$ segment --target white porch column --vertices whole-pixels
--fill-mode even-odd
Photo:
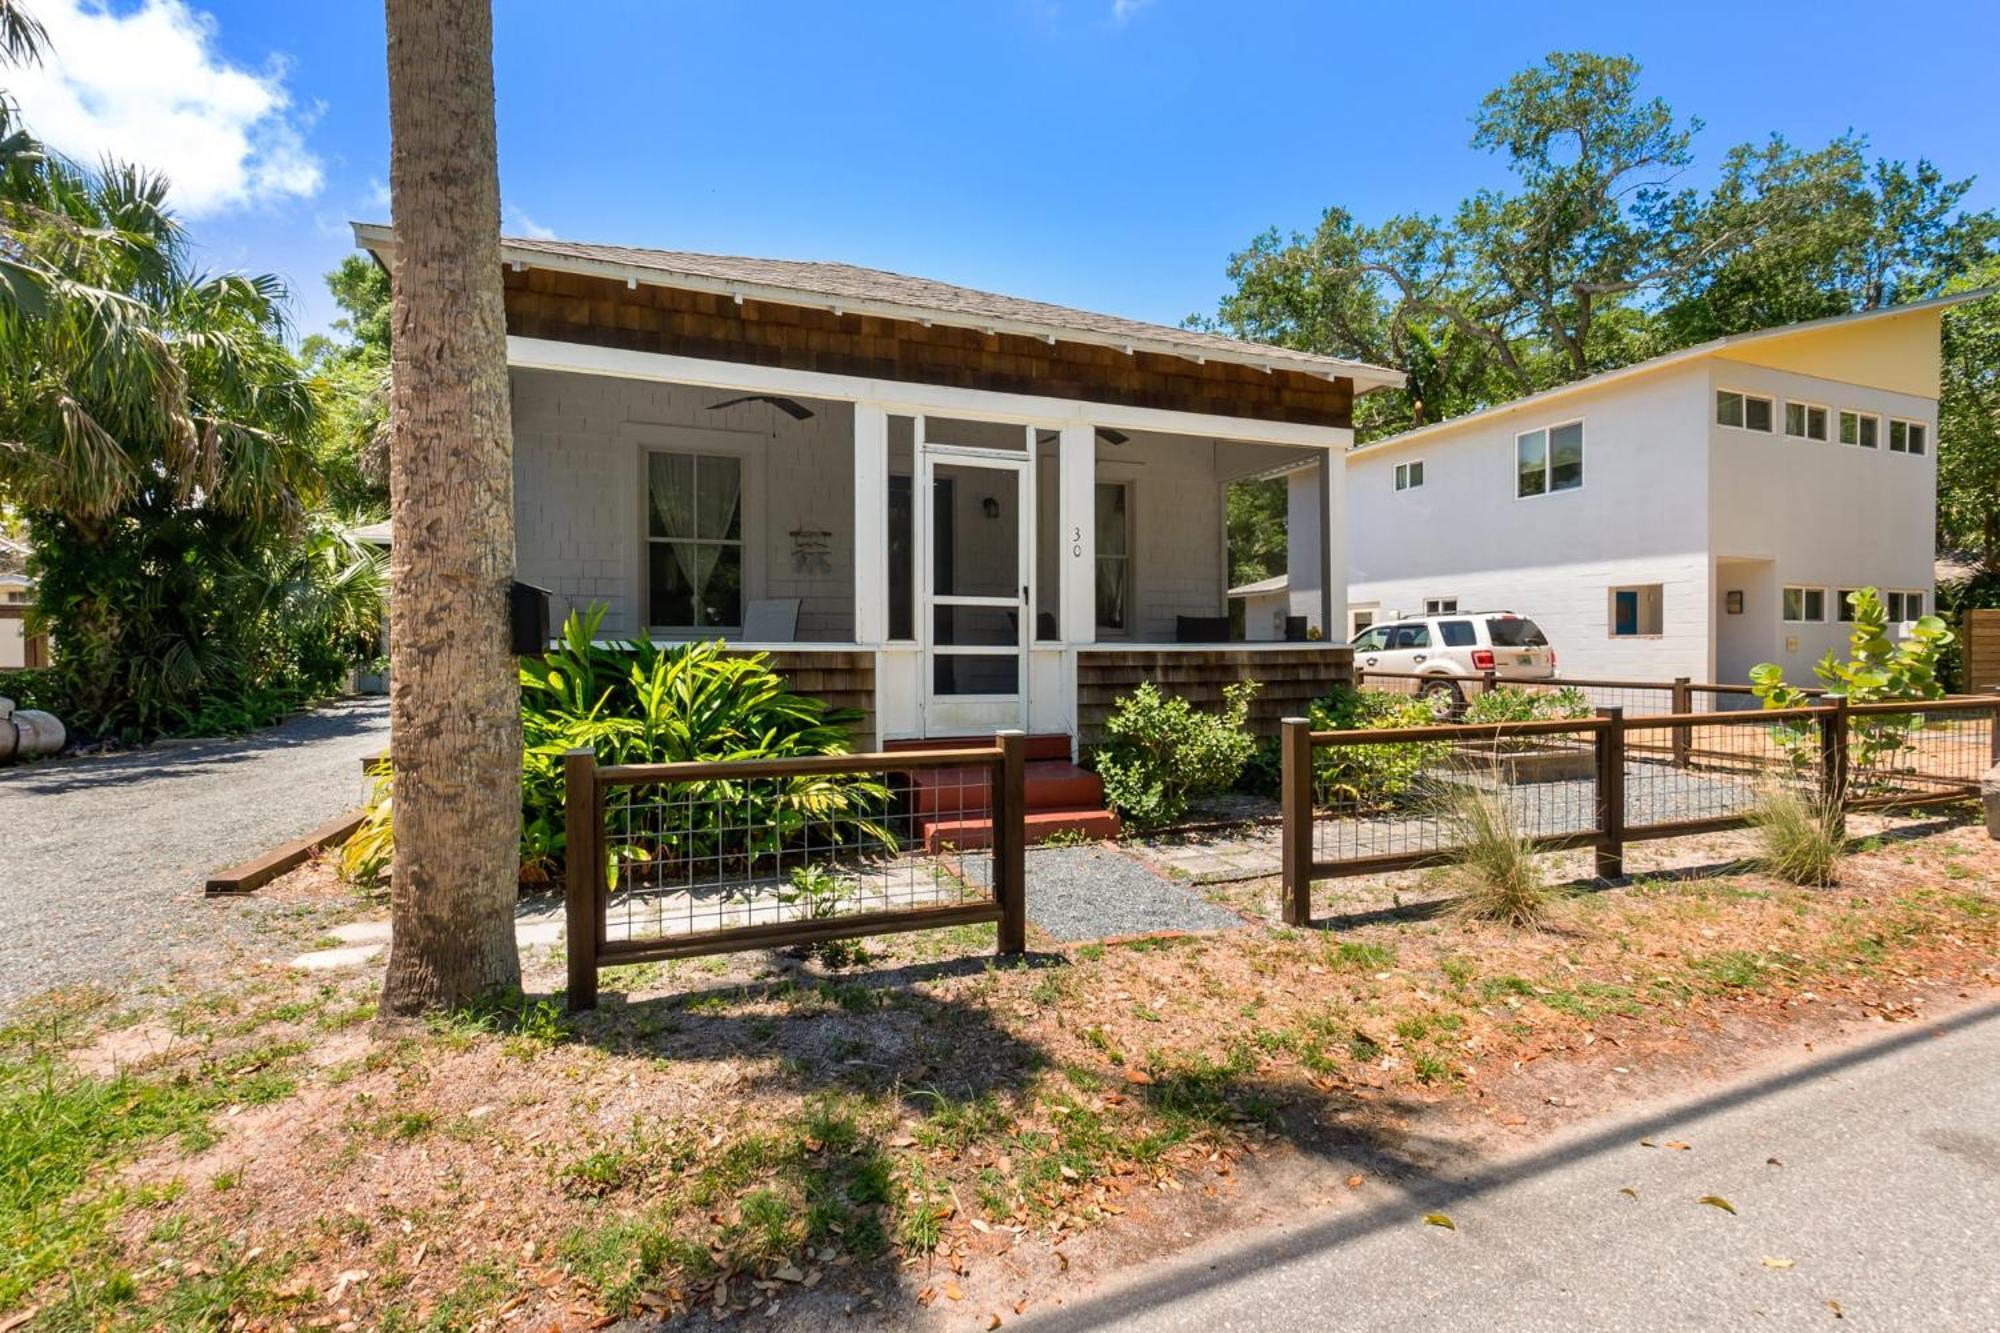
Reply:
[[[854,405],[854,444],[853,457],[854,503],[853,538],[854,548],[854,639],[861,645],[879,645],[888,638],[888,416],[881,404],[857,401]]]
[[[1058,448],[1058,520],[1060,527],[1057,565],[1061,638],[1067,645],[1086,644],[1095,640],[1095,427],[1089,424],[1068,424],[1060,429]]]
[[[1326,642],[1346,642],[1348,621],[1347,536],[1345,529],[1345,454],[1342,446],[1326,449],[1321,457],[1319,471],[1320,592],[1322,633]]]

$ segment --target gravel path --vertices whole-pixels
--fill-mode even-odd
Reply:
[[[261,853],[359,804],[366,790],[359,761],[387,744],[387,700],[345,700],[241,740],[159,747],[115,756],[73,758],[0,770],[0,1016],[27,997],[61,985],[142,983],[227,939],[252,939],[285,907],[255,899],[206,900],[201,892],[207,873]]]
[[[1028,919],[1060,942],[1084,941],[1161,931],[1208,931],[1242,926],[1243,919],[1156,874],[1124,854],[1101,847],[1031,848],[1025,872]]]

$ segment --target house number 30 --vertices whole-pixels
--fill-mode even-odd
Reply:
[[[1081,531],[1079,526],[1073,529],[1073,547],[1072,552],[1073,556],[1080,558],[1082,554],[1081,537]]]

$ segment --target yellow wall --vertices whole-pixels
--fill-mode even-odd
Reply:
[[[1718,351],[1718,358],[1934,399],[1939,395],[1941,310],[1931,309],[1843,324],[1783,332]]]

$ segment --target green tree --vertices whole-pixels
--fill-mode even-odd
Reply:
[[[1948,310],[1943,325],[1938,461],[1938,518],[1940,550],[1973,553],[1987,576],[1980,584],[1991,590],[2000,579],[2000,297],[1990,297]],[[2000,289],[2000,256],[1995,256],[1953,285],[1965,289]]]
[[[386,513],[388,502],[388,412],[390,396],[390,285],[387,273],[366,256],[350,255],[325,280],[342,315],[332,323],[334,336],[315,334],[303,340],[300,356],[313,373],[315,389],[325,408],[325,424],[320,452],[333,508],[353,521],[371,521]]]

